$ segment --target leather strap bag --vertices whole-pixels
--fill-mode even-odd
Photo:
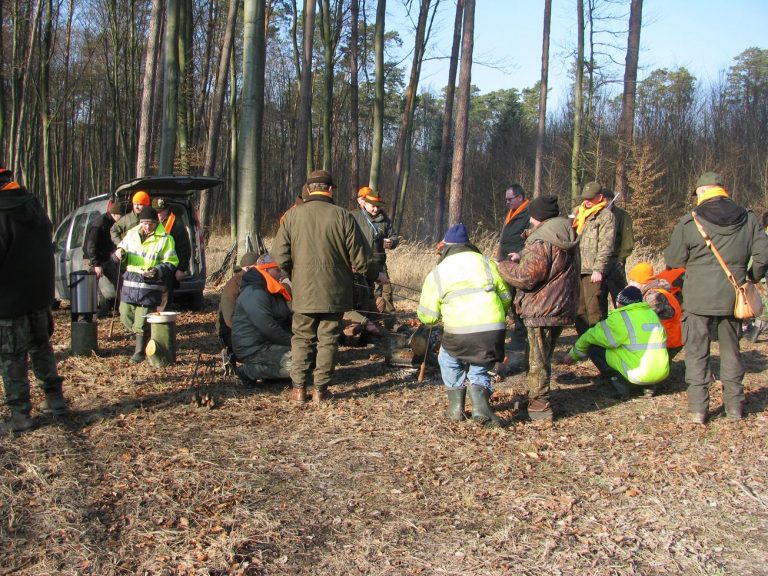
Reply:
[[[743,320],[757,317],[763,312],[763,306],[759,291],[754,283],[748,280],[740,286],[738,283],[699,220],[695,212],[692,212],[693,219],[706,244],[712,251],[725,273],[729,281],[734,287],[736,296],[733,315],[737,319]]]

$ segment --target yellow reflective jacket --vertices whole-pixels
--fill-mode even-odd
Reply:
[[[118,246],[125,251],[124,278],[121,291],[121,301],[131,304],[150,307],[159,305],[165,285],[165,280],[176,270],[179,260],[176,254],[172,236],[166,232],[162,224],[159,223],[154,232],[142,240],[139,226],[130,229]],[[143,273],[153,268],[157,268],[159,273],[155,279],[149,280],[143,277]]]
[[[586,359],[589,346],[593,345],[606,349],[606,362],[615,370],[619,372],[631,383],[641,385],[655,384],[665,379],[669,373],[669,359],[666,346],[666,333],[657,315],[646,302],[639,302],[618,308],[609,312],[608,317],[592,327],[579,337],[570,352],[571,357],[577,360]]]
[[[478,252],[471,245],[455,244],[448,247],[442,260],[427,276],[423,285],[417,315],[424,324],[433,324],[442,318],[444,327],[442,346],[453,357],[464,361],[477,363],[503,360],[503,346],[506,327],[506,312],[511,303],[511,294],[507,285],[500,276],[496,263]]]

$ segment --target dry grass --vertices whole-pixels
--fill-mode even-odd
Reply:
[[[107,338],[108,322],[99,323],[101,357],[79,358],[68,356],[69,325],[66,311],[57,313],[56,350],[76,415],[60,424],[37,414],[40,428],[17,438],[0,437],[0,574],[201,574],[445,574],[449,575],[544,574],[634,575],[645,574],[768,574],[768,426],[765,341],[745,345],[748,418],[735,426],[722,417],[720,389],[713,389],[714,416],[707,428],[686,424],[681,362],[660,396],[619,404],[602,384],[555,385],[554,401],[561,418],[549,425],[514,422],[513,397],[524,388],[524,377],[516,376],[499,383],[493,405],[511,424],[503,430],[486,430],[470,423],[453,424],[440,416],[446,404],[438,373],[430,370],[420,386],[412,370],[385,368],[376,348],[340,350],[333,400],[323,408],[290,404],[284,383],[248,389],[216,370],[219,345],[213,331],[216,296],[210,293],[205,312],[180,314],[178,364],[163,370],[130,366],[131,341],[115,326],[116,337]],[[406,245],[391,270],[394,280],[418,286],[432,256]],[[214,399],[213,409],[198,401],[203,395]],[[593,375],[591,368],[580,364],[581,374]],[[569,331],[558,352],[574,338]]]

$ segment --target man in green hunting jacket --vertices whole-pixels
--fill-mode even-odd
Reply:
[[[379,272],[371,260],[370,253],[352,214],[347,210],[335,205],[333,197],[334,188],[331,173],[320,170],[311,173],[305,185],[305,202],[288,211],[278,231],[272,247],[272,255],[279,266],[292,281],[293,310],[291,350],[292,362],[290,372],[293,385],[291,400],[302,402],[306,401],[306,388],[312,378],[315,387],[313,402],[320,402],[327,398],[327,389],[334,367],[343,313],[353,309],[353,270],[375,281]]]
[[[739,347],[740,320],[734,318],[735,291],[713,253],[706,243],[690,213],[682,217],[674,229],[670,242],[664,253],[666,265],[671,268],[682,267],[686,269],[683,287],[683,333],[689,408],[692,423],[705,424],[709,405],[709,383],[710,329],[716,330],[719,343],[721,372],[720,376],[724,389],[724,404],[728,420],[737,421],[743,417],[744,394],[742,382],[744,373]],[[768,268],[768,239],[754,214],[731,200],[719,174],[706,171],[697,181],[695,191],[696,207],[693,212],[739,284],[744,283],[748,275],[757,281],[764,277]],[[747,269],[751,257],[753,267]]]

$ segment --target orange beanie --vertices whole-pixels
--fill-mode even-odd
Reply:
[[[135,193],[132,198],[132,204],[139,204],[145,206],[150,206],[150,198],[147,192],[140,190]]]

